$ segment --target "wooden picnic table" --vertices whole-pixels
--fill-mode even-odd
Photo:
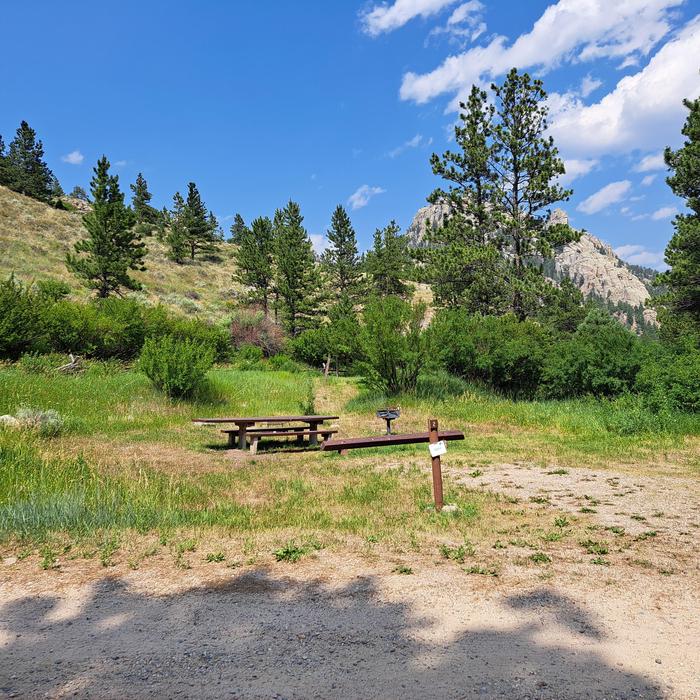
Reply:
[[[194,419],[193,422],[199,424],[235,424],[238,431],[226,431],[229,435],[229,446],[235,446],[234,436],[237,432],[237,440],[239,449],[245,450],[247,445],[247,437],[249,432],[262,433],[269,433],[271,437],[283,433],[288,433],[292,436],[302,432],[301,437],[308,434],[310,446],[318,444],[318,435],[330,431],[318,430],[325,421],[339,419],[338,415],[288,415],[280,416],[230,417]],[[256,424],[277,424],[279,423],[303,423],[309,427],[302,430],[296,430],[292,427],[282,427],[278,429],[264,428],[251,430]]]

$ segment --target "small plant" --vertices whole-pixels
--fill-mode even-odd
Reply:
[[[547,475],[565,475],[569,473],[570,472],[566,469],[562,468],[556,468],[558,469],[551,470],[547,472],[546,471]]]
[[[464,563],[465,558],[474,554],[474,545],[466,540],[464,545],[460,545],[455,547],[444,544],[440,545],[440,552],[444,558],[460,563]]]
[[[625,528],[620,526],[608,526],[604,528],[606,529],[605,530],[609,531],[618,536],[621,536],[625,534]]]
[[[217,563],[225,561],[226,557],[224,553],[219,551],[220,552],[211,552],[206,555],[205,561],[209,563]]]
[[[377,543],[379,540],[377,536],[375,535],[369,535],[368,537],[367,535],[366,541],[369,543]]]
[[[643,516],[638,514],[634,514],[629,517],[632,519],[639,522],[645,522],[647,519]]]
[[[550,500],[548,496],[539,496],[532,496],[529,500],[534,503],[541,504],[550,504]]]
[[[657,536],[657,531],[653,530],[649,530],[651,531],[647,531],[640,534],[633,539],[636,541],[643,541]]]
[[[302,415],[316,415],[315,398],[316,400],[313,380],[310,380],[307,384],[305,397],[300,403],[300,408]]]
[[[580,544],[589,554],[593,554],[602,555],[608,554],[609,550],[608,546],[605,543],[589,539],[580,542]]]
[[[474,566],[464,568],[465,573],[470,574],[490,576],[494,577],[498,577],[498,572],[492,568],[488,569],[484,567],[477,565],[472,565]]]
[[[393,570],[394,573],[396,573],[404,575],[408,575],[413,574],[413,569],[403,564],[401,564],[396,566]]]
[[[507,545],[503,543],[499,540],[498,540],[493,544],[492,548],[497,549],[503,549],[507,548]]]
[[[547,542],[553,542],[560,541],[566,535],[560,530],[555,530],[544,534],[542,537],[543,540]]]
[[[54,552],[51,547],[47,545],[40,550],[41,558],[41,569],[46,570],[52,569],[58,567],[55,553]]]
[[[115,538],[108,538],[99,549],[99,555],[100,561],[103,567],[113,566],[112,556],[116,553],[119,548],[119,541]]]
[[[610,562],[599,556],[591,560],[592,564],[600,565],[609,566]]]
[[[569,526],[570,522],[566,517],[562,516],[561,517],[557,517],[554,521],[554,525],[559,528],[564,528]]]
[[[581,508],[580,507],[579,512],[584,513],[597,513],[596,509],[585,506]]]
[[[477,469],[469,473],[469,476],[473,478],[476,478],[482,475],[483,473],[483,471],[479,469]]]
[[[551,558],[543,552],[539,551],[530,555],[529,559],[533,562],[538,564],[543,563],[551,563]]]
[[[320,548],[320,544],[315,542],[305,545],[296,544],[295,542],[291,541],[284,546],[273,553],[277,561],[284,561],[292,563],[296,562],[311,550]]]
[[[16,418],[20,427],[37,433],[43,437],[56,437],[61,433],[64,427],[64,420],[58,412],[52,409],[44,410],[29,407],[19,408],[16,414]]]
[[[153,383],[157,388],[173,398],[191,397],[203,385],[208,371],[213,364],[215,353],[210,345],[187,339],[182,339],[172,336],[165,336],[161,338],[146,338],[138,362],[138,367]]]

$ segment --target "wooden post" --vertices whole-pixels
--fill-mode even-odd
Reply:
[[[434,498],[436,511],[439,512],[443,509],[443,489],[441,469],[441,460],[440,456],[432,457],[432,471]],[[437,419],[429,419],[429,442],[434,443],[438,442],[438,423]]]

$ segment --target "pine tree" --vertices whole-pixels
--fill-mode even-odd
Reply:
[[[7,186],[9,185],[8,178],[6,171],[6,163],[5,146],[4,141],[1,134],[0,136],[0,185]]]
[[[404,282],[410,270],[410,260],[406,237],[400,234],[400,228],[394,220],[383,229],[376,229],[373,239],[373,248],[367,253],[365,263],[365,270],[368,276],[372,293],[381,296],[390,296],[407,297],[413,288]]]
[[[234,222],[231,227],[230,230],[231,235],[230,242],[235,244],[239,244],[241,240],[249,231],[242,216],[238,212],[234,218]]]
[[[167,222],[167,232],[165,235],[165,242],[169,249],[168,254],[173,261],[179,264],[183,263],[188,252],[187,247],[185,224],[185,201],[180,193],[177,191],[173,197],[173,208],[169,213],[164,208],[163,217],[164,222]]]
[[[274,253],[274,240],[273,225],[268,217],[259,217],[253,221],[250,229],[244,225],[235,232],[235,240],[238,246],[236,260],[237,268],[234,279],[249,289],[248,301],[262,306],[265,316],[268,316],[274,277],[273,257]],[[237,221],[232,227],[232,231],[237,225]]]
[[[285,208],[276,212],[274,220],[275,252],[276,265],[275,276],[275,290],[284,325],[287,331],[294,337],[303,331],[316,326],[321,310],[321,283],[311,242],[306,230],[303,226],[303,218],[298,204],[291,200]]]
[[[149,192],[147,182],[141,173],[138,173],[135,183],[130,185],[133,194],[132,199],[132,208],[134,212],[137,226],[143,235],[150,235],[157,226],[160,213],[155,208],[149,205],[153,195]]]
[[[99,297],[104,298],[114,292],[119,293],[122,287],[131,290],[140,289],[140,284],[129,275],[130,270],[145,270],[143,260],[147,249],[134,229],[134,214],[124,203],[124,196],[119,187],[118,176],[109,174],[110,162],[104,156],[97,162],[91,182],[92,210],[83,216],[83,223],[89,236],[75,244],[75,254],[67,255],[67,266],[89,287],[95,289]]]
[[[358,301],[361,295],[362,279],[361,261],[358,251],[356,235],[349,217],[343,206],[338,205],[332,215],[331,226],[327,233],[327,237],[330,245],[322,257],[323,265],[327,273],[333,292],[341,296],[345,296],[354,301]]]
[[[69,195],[71,197],[85,202],[89,202],[89,198],[86,191],[83,187],[77,185],[74,186]]]
[[[189,182],[187,198],[185,203],[183,221],[185,241],[192,260],[198,254],[211,254],[215,252],[218,245],[221,241],[221,235],[214,215],[206,209],[195,183]]]
[[[577,234],[564,224],[548,225],[548,206],[569,197],[571,192],[558,185],[556,178],[565,172],[552,138],[547,135],[547,96],[540,82],[512,69],[502,86],[491,85],[496,104],[490,105],[485,92],[474,86],[467,102],[461,104],[460,124],[455,128],[455,140],[461,150],[432,156],[433,172],[449,182],[448,190],[437,189],[429,201],[447,204],[450,212],[443,225],[428,231],[426,238],[427,248],[417,256],[426,262],[425,275],[433,287],[437,303],[447,306],[461,306],[471,311],[489,314],[515,313],[521,320],[538,313],[549,291],[541,271],[534,263],[552,257],[554,247],[576,238]]]
[[[3,176],[8,187],[22,194],[42,201],[49,202],[55,194],[57,181],[43,159],[44,154],[42,142],[36,139],[36,134],[26,121],[22,121],[10,146],[3,164]]]
[[[700,330],[700,98],[683,101],[689,112],[681,133],[686,137],[683,146],[675,151],[667,147],[664,154],[666,164],[673,173],[666,181],[676,196],[684,199],[690,212],[677,215],[674,221],[675,232],[667,246],[665,253],[665,260],[670,269],[659,276],[659,282],[668,286],[668,293],[660,301],[667,305],[670,313],[685,316]]]

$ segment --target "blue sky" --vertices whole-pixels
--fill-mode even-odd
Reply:
[[[3,6],[3,40],[0,46],[0,132],[8,143],[21,119],[27,119],[44,141],[47,159],[65,188],[88,184],[93,164],[105,152],[126,188],[140,170],[146,177],[158,206],[170,205],[172,194],[194,179],[208,205],[227,228],[235,211],[249,221],[294,199],[300,202],[308,230],[319,247],[336,203],[347,205],[364,249],[370,244],[373,230],[395,218],[404,229],[437,183],[428,166],[429,153],[448,149],[456,105],[474,83],[498,81],[513,64],[540,76],[551,95],[552,131],[567,163],[574,196],[565,206],[573,223],[608,241],[632,262],[658,266],[672,230],[671,217],[683,206],[666,187],[660,153],[665,145],[678,146],[684,115],[681,98],[700,96],[700,0],[530,0],[518,3],[504,0],[395,0],[386,3],[315,0],[264,2],[182,2],[59,3],[26,1]]]

